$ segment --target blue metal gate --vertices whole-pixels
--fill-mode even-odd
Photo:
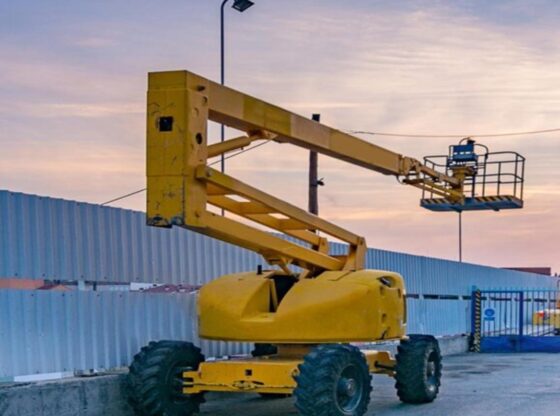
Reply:
[[[472,350],[478,352],[560,352],[560,291],[556,290],[477,290],[472,292]]]

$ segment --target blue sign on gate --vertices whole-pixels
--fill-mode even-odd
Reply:
[[[486,308],[484,311],[484,320],[487,321],[494,321],[495,319],[495,309],[491,308]]]

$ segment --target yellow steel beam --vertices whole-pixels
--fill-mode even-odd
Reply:
[[[259,139],[249,136],[242,136],[237,138],[227,140],[223,142],[213,144],[208,146],[208,158],[212,158],[231,151],[245,147],[252,143],[253,141]]]
[[[418,179],[423,180],[421,176],[423,175],[437,182],[445,183],[454,188],[460,186],[461,182],[455,177],[449,176],[441,172],[439,172],[423,164],[418,160],[408,157],[403,157],[399,175],[409,179],[410,180]]]
[[[253,142],[259,140],[271,140],[277,136],[265,131],[259,131],[252,134],[245,136],[241,136],[233,139],[229,139],[223,142],[216,143],[208,146],[208,159],[234,150],[242,148],[247,146]]]
[[[260,211],[267,211],[265,212],[246,212],[247,205],[254,207],[253,211],[257,211],[255,205],[259,203],[249,202],[238,202],[224,196],[209,196],[208,201],[211,204],[223,209],[251,220],[258,223],[285,233],[296,238],[300,239],[313,245],[319,245],[321,242],[321,237],[314,233],[304,230],[288,230],[282,227],[281,220],[267,214],[273,211],[262,204],[263,209]]]
[[[268,260],[281,265],[289,265],[290,263],[301,267],[305,269],[341,270],[345,267],[345,262],[323,253],[321,253],[311,248],[304,247],[268,233],[254,228],[231,219],[207,212],[203,216],[203,221],[207,225],[203,228],[193,230],[220,239],[254,251],[259,253]]]
[[[365,167],[388,174],[399,174],[402,156],[360,139],[316,122],[232,89],[210,81],[209,85],[210,117],[213,121],[225,124],[243,131],[262,128],[279,135],[275,140],[279,142],[287,142]]]
[[[278,142],[285,142],[300,146],[359,166],[389,175],[406,176],[418,169],[424,174],[440,181],[444,181],[454,185],[460,184],[456,179],[424,166],[421,162],[413,158],[407,157],[348,134],[319,123],[235,90],[210,81],[209,88],[210,111],[209,115],[212,120],[241,130],[264,129],[278,135],[274,140]]]
[[[265,214],[276,213],[273,209],[261,203],[252,201],[242,202],[234,200],[223,194],[218,195],[210,195],[208,198],[208,202],[214,205],[231,211],[239,215]],[[224,192],[228,192],[222,188],[220,188]]]
[[[243,131],[252,132],[265,131],[278,142],[288,142],[369,169],[390,175],[405,176],[416,172],[420,172],[439,181],[443,181],[455,186],[460,183],[457,179],[429,168],[416,159],[404,156],[351,135],[332,128],[245,94],[198,76],[188,71],[173,71],[162,73],[152,73],[151,75],[165,74],[178,79],[182,77],[201,79],[200,87],[208,98],[209,110],[209,119]]]
[[[199,167],[196,171],[196,176],[199,180],[213,184],[230,191],[230,193],[240,195],[250,200],[258,202],[273,209],[289,218],[291,220],[283,220],[285,225],[284,229],[291,229],[301,227],[305,225],[310,229],[317,229],[348,243],[354,245],[359,243],[360,237],[340,227],[333,224],[275,197],[209,167]]]
[[[258,358],[235,360],[221,360],[201,363],[197,371],[188,371],[183,373],[184,381],[183,390],[184,394],[193,394],[210,391],[291,394],[296,386],[294,376],[298,374],[298,366],[302,361],[302,357],[290,359],[262,359]]]
[[[420,189],[425,190],[436,195],[439,195],[447,198],[451,201],[461,201],[464,197],[464,193],[459,189],[452,189],[425,179],[420,179],[416,178],[414,179],[404,179],[403,182],[404,183]]]
[[[206,185],[195,177],[194,170],[197,166],[206,166],[207,160],[208,84],[211,81],[191,73],[175,72],[153,73],[149,74],[147,112],[147,206],[148,224],[158,226],[186,225],[198,227],[203,227],[200,214],[205,210],[207,194]]]
[[[213,184],[207,184],[207,194],[209,197],[212,196],[224,196],[228,194],[228,191],[223,188],[220,187]]]

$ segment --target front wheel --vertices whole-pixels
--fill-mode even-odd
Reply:
[[[128,377],[129,401],[136,413],[140,415],[151,416],[191,416],[198,412],[200,403],[203,402],[203,394],[185,395],[182,391],[183,382],[182,373],[186,371],[197,370],[200,363],[204,361],[204,357],[198,348],[191,343],[179,341],[160,341],[158,342],[150,342],[148,346],[143,347],[140,352],[136,354],[130,367]]]
[[[441,383],[442,365],[442,359],[438,342],[433,336],[423,335],[411,335],[406,339],[402,340],[398,348],[398,352],[396,356],[396,375],[395,373],[397,394],[401,401],[406,403],[417,404],[432,402],[437,397]]]
[[[345,344],[323,344],[315,348],[304,357],[303,363],[298,366],[299,374],[295,377],[297,384],[294,394],[296,400],[295,405],[301,416],[361,416],[365,414],[370,398],[371,388],[371,377],[365,357],[358,348]]]

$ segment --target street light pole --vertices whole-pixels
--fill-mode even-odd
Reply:
[[[221,8],[220,10],[221,14],[220,19],[220,58],[221,68],[220,79],[221,85],[225,85],[225,39],[224,20],[224,16],[225,6],[228,0],[223,0],[221,4]],[[223,152],[221,156],[220,166],[221,172],[224,173],[225,169],[225,158]],[[221,123],[221,142],[224,142],[225,138],[225,126]],[[222,215],[224,213],[222,209]]]
[[[225,14],[225,5],[230,0],[223,0],[221,4],[220,11],[220,64],[221,62],[220,79],[221,85],[225,85],[225,30],[224,26]],[[236,10],[242,13],[249,8],[254,5],[253,1],[249,0],[234,0],[232,7]],[[222,153],[220,162],[221,172],[224,173],[225,169],[225,157]],[[221,128],[221,142],[225,141],[225,127],[222,123]]]
[[[458,222],[459,228],[459,262],[461,262],[463,261],[463,257],[462,252],[463,254],[462,245],[462,239],[463,241],[462,234],[462,213],[461,210],[458,214],[459,220],[459,224]]]
[[[220,9],[220,81],[221,85],[225,85],[225,30],[224,26],[225,6],[229,0],[223,0]],[[251,0],[235,0],[232,7],[236,10],[242,13],[254,4]],[[223,174],[225,171],[225,156],[222,152],[220,159],[220,170]],[[221,124],[221,137],[220,141],[224,143],[225,137],[225,128],[224,124]],[[221,215],[224,216],[225,212],[223,208],[221,210]]]

